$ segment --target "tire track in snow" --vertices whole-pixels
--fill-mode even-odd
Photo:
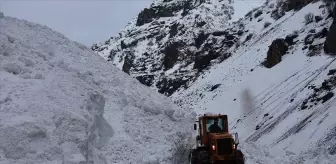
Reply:
[[[291,135],[298,133],[303,130],[306,126],[307,125],[317,118],[319,116],[328,110],[331,106],[332,102],[333,102],[336,100],[334,97],[334,99],[324,106],[323,107],[319,107],[316,109],[310,114],[304,118],[298,123],[296,124],[281,136],[277,139],[278,140],[271,145],[274,146],[282,141],[286,139]]]
[[[260,139],[263,135],[267,134],[273,130],[275,126],[276,126],[288,116],[296,109],[302,104],[303,100],[300,100],[286,109],[281,115],[276,118],[269,124],[265,127],[261,127],[261,128],[251,135],[246,139],[246,142],[255,142]],[[302,92],[312,81],[316,80],[317,77],[333,63],[336,59],[333,59],[332,61],[327,64],[324,65],[315,71],[310,76],[306,78],[302,81],[299,83],[304,83],[302,82],[307,81],[303,87],[301,87],[289,97],[297,97],[298,93]],[[283,102],[281,103],[279,103],[279,105],[283,104]],[[275,109],[274,107],[272,111],[276,110]]]

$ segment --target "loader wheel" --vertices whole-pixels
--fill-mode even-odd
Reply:
[[[235,152],[236,156],[236,164],[244,164],[245,163],[244,154],[240,151],[242,150],[236,150],[236,154]]]
[[[205,150],[199,150],[197,154],[198,154],[197,157],[196,163],[199,164],[210,164],[210,160],[208,152]]]
[[[196,164],[197,156],[197,151],[198,150],[195,149],[191,150],[190,159],[190,164]]]

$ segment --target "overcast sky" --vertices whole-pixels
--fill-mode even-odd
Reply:
[[[153,0],[0,0],[0,11],[4,12],[4,16],[11,16],[24,19],[51,27],[53,29],[62,33],[71,39],[82,43],[90,47],[93,43],[105,41],[112,36],[116,36],[120,30],[144,8],[150,5]]]

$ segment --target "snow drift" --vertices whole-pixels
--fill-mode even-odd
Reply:
[[[54,31],[47,27],[4,16],[1,12],[0,17],[0,164],[25,163],[61,163],[66,164],[95,163],[99,164],[110,163],[116,164],[133,163],[170,163],[173,159],[176,139],[182,141],[189,138],[190,121],[193,115],[186,111],[181,110],[165,97],[147,88],[110,64],[81,44],[71,41],[61,34]]]

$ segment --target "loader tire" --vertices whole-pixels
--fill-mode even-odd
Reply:
[[[235,152],[236,156],[236,164],[244,164],[245,162],[244,154],[240,151],[242,150],[236,150],[236,154]]]
[[[198,150],[196,162],[198,164],[210,164],[210,160],[208,151],[204,150]]]
[[[196,163],[197,157],[197,150],[196,149],[192,149],[191,151],[190,158],[190,162],[188,163],[193,164],[198,164]]]

